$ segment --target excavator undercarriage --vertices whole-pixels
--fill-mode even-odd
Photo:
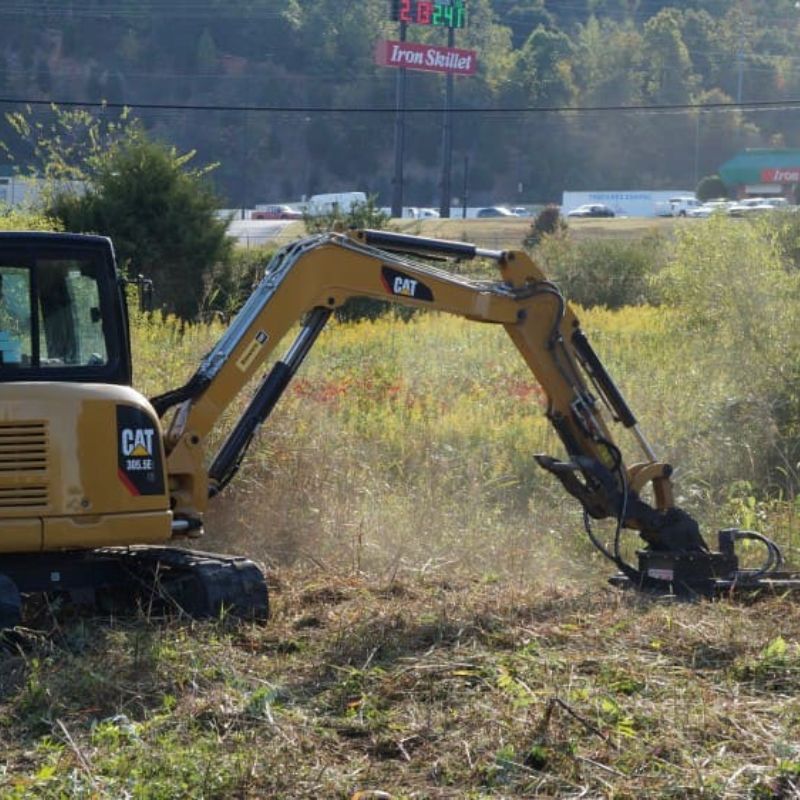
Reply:
[[[105,613],[183,616],[201,618],[231,616],[259,621],[267,620],[269,613],[268,595],[263,570],[247,558],[214,554],[174,547],[133,546],[122,548],[104,548],[42,554],[5,556],[0,563],[0,629],[14,627],[22,621],[24,595],[46,595],[52,604],[64,600],[76,607],[84,607]]]

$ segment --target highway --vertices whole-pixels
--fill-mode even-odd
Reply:
[[[288,225],[292,224],[293,220],[233,220],[228,227],[227,234],[237,240],[238,244],[245,247],[258,246],[268,243],[277,237]]]

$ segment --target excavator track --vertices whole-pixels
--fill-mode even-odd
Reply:
[[[24,597],[36,594],[64,597],[76,605],[119,614],[140,610],[202,618],[217,617],[229,614],[238,618],[261,621],[269,616],[268,590],[263,571],[249,559],[170,547],[135,546],[48,554],[6,556],[0,559],[0,628],[9,628],[21,623]]]

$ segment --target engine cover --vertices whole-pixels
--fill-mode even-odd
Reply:
[[[147,400],[130,387],[108,384],[88,384],[60,382],[16,382],[0,384],[0,553],[162,542],[170,539],[172,518],[167,492],[163,444],[159,420]]]

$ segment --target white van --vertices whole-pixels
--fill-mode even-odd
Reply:
[[[682,196],[680,197],[673,197],[668,200],[671,216],[678,217],[686,217],[689,211],[700,208],[702,203],[694,197],[690,196]]]
[[[354,191],[350,192],[318,194],[311,196],[308,202],[308,210],[311,215],[319,215],[333,213],[337,211],[344,213],[349,212],[355,205],[367,203],[367,195],[363,192]]]

